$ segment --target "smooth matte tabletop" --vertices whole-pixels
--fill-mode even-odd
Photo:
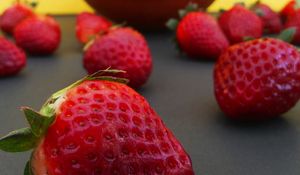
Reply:
[[[192,60],[178,53],[173,45],[170,33],[145,33],[152,51],[154,64],[153,72],[148,82],[139,92],[145,96],[167,125],[176,135],[192,158],[194,170],[197,175],[300,175],[300,104],[288,113],[277,119],[261,123],[238,123],[226,119],[220,110],[214,98],[212,74],[213,62],[205,62],[198,60]],[[58,17],[62,30],[62,42],[60,47],[54,55],[47,57],[29,57],[26,69],[18,76],[0,79],[0,134],[2,135],[14,129],[26,126],[25,120],[19,108],[25,105],[38,109],[51,94],[83,77],[86,73],[82,66],[82,50],[75,38],[74,29],[75,21],[74,17]],[[29,153],[12,154],[0,152],[0,175],[22,175],[24,165],[29,157]]]

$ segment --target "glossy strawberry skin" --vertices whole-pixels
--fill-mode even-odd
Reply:
[[[263,25],[259,17],[254,13],[244,7],[240,5],[236,5],[228,11],[224,12],[219,18],[219,24],[225,34],[232,45],[233,44],[238,43],[244,41],[245,36],[246,37],[259,38],[262,36],[263,30]]]
[[[275,12],[267,5],[266,4],[258,3],[260,4],[256,4],[253,11],[258,13],[258,15],[262,21],[264,28],[264,33],[269,34],[273,34],[280,33],[283,27],[280,16]]]
[[[56,22],[54,18],[47,16],[36,16],[29,18],[20,23],[16,28],[14,32],[14,37],[18,46],[22,48],[30,54],[35,55],[48,55],[53,53],[58,47],[60,43],[61,37],[61,32],[59,24]]]
[[[206,59],[210,59],[214,60],[218,58],[222,51],[229,47],[229,43],[227,39],[223,33],[215,19],[209,15],[203,12],[191,12],[184,17],[179,23],[176,34],[178,43],[181,49],[190,57]]]
[[[15,28],[20,22],[29,17],[34,15],[34,14],[31,9],[21,4],[16,4],[14,5],[3,12],[3,13],[0,17],[0,27],[2,31],[9,34],[13,34],[13,32]]]
[[[296,2],[295,0],[291,0],[281,11],[281,13],[280,11],[282,18],[283,16],[284,22],[288,17],[289,16],[295,13],[296,12],[296,8],[295,5],[296,7]]]
[[[300,44],[300,10],[297,10],[297,11],[288,17],[287,19],[284,27],[287,28],[294,27],[296,28],[296,32],[292,41],[292,43],[296,44]]]
[[[214,69],[214,87],[216,99],[224,113],[230,118],[244,120],[261,120],[275,117],[286,112],[296,104],[300,97],[300,55],[294,46],[279,40],[273,39],[258,39],[232,46],[225,52],[221,55]]]
[[[0,77],[9,76],[14,75],[18,73],[25,67],[26,63],[26,56],[24,52],[15,45],[9,41],[2,37],[0,37]]]
[[[101,16],[92,13],[86,12],[82,12],[84,13],[79,14],[76,19],[76,36],[79,41],[83,43],[86,43],[96,35],[100,33],[100,32],[104,32],[108,30],[112,25],[112,23],[108,20]]]
[[[149,77],[152,71],[152,59],[150,51],[147,43],[145,39],[141,34],[134,30],[130,28],[118,28],[110,30],[108,33],[97,38],[94,42],[86,51],[84,55],[84,61],[83,59],[84,66],[88,73],[91,74],[97,71],[106,69],[106,68],[110,67],[113,69],[117,69],[126,71],[126,74],[120,74],[120,76],[129,79],[130,81],[129,85],[135,88],[140,87],[145,84]]]
[[[86,81],[66,93],[65,100],[58,109],[55,122],[48,130],[41,147],[45,153],[46,165],[49,175],[91,175],[102,174],[106,175],[117,174],[121,175],[136,174],[154,174],[183,175],[193,175],[192,165],[189,157],[180,144],[168,128],[167,129],[159,117],[150,106],[146,100],[132,89],[123,84],[109,81],[99,81]]]

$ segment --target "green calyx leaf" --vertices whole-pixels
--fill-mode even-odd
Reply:
[[[282,31],[277,38],[284,41],[289,43],[292,42],[293,39],[296,33],[297,29],[294,27],[290,27],[292,28],[288,28]]]
[[[265,16],[265,14],[262,9],[256,8],[255,11],[256,14],[261,17]]]
[[[256,39],[255,38],[251,36],[245,36],[244,38],[243,36],[243,41],[248,41]]]
[[[24,170],[24,175],[34,175],[31,168],[31,160],[27,162]]]
[[[0,149],[7,152],[24,152],[33,149],[37,144],[39,140],[39,138],[35,136],[30,128],[24,128],[17,130],[9,133],[9,134],[5,136],[0,139]]]
[[[177,28],[179,21],[177,19],[171,18],[171,20],[170,18],[166,24],[167,28],[168,28],[173,31],[175,31]]]
[[[179,10],[178,14],[179,12],[179,17],[182,18],[190,12],[198,11],[199,9],[199,8],[198,4],[194,3],[190,3],[185,7],[187,8]]]
[[[296,10],[298,10],[300,7],[300,0],[296,0],[296,2],[294,8]]]
[[[37,112],[32,109],[27,107],[23,107],[22,110],[23,111],[28,122],[31,128],[32,132],[35,136],[39,138],[43,136],[49,127],[53,122],[55,118],[55,115],[53,110],[45,112],[49,114],[49,116],[45,115],[40,114],[42,113]]]

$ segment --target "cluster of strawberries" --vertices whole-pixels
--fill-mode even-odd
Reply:
[[[44,16],[35,14],[32,9],[28,6],[21,4],[18,1],[16,4],[6,10],[0,17],[0,27],[3,32],[9,35],[13,35],[16,45],[4,37],[0,37],[0,76],[10,76],[18,73],[25,67],[26,63],[26,55],[24,50],[28,53],[32,55],[45,55],[52,54],[58,47],[60,43],[61,35],[60,27],[56,21],[52,17],[48,16]]]
[[[24,175],[64,175],[68,174],[77,175],[119,174],[120,175],[137,174],[194,175],[191,160],[181,144],[164,124],[161,119],[144,98],[124,83],[130,80],[129,85],[135,88],[142,86],[147,80],[152,70],[152,60],[149,48],[145,39],[140,33],[130,27],[113,26],[112,22],[100,16],[90,13],[83,13],[77,16],[76,35],[79,41],[86,44],[83,62],[84,66],[90,75],[66,88],[52,95],[39,112],[27,107],[22,108],[30,127],[15,131],[0,139],[0,149],[9,152],[20,152],[34,149],[33,153],[25,168]],[[297,3],[293,1],[282,11],[286,25],[282,25],[280,16],[274,12],[266,5],[258,3],[250,11],[241,5],[236,5],[228,11],[221,14],[218,21],[207,13],[200,12],[195,5],[191,5],[185,10],[180,11],[181,21],[171,20],[168,24],[176,30],[179,47],[191,57],[202,58],[217,60],[214,69],[214,87],[216,98],[221,108],[227,116],[235,119],[258,120],[275,117],[289,110],[300,98],[300,54],[294,46],[282,40],[273,38],[262,38],[263,31],[267,34],[279,33],[283,28],[295,27],[284,32],[279,38],[288,38],[294,43],[298,43],[298,7]],[[35,54],[30,48],[36,41],[35,36],[31,40],[19,39],[23,42],[18,42],[17,36],[36,35],[31,29],[34,25],[33,21],[39,21],[37,28],[42,29],[57,23],[47,17],[29,17],[14,29],[14,34],[18,45],[30,53]],[[8,41],[3,50],[17,50],[18,55],[25,55]],[[22,24],[27,24],[31,26],[23,30],[24,34],[18,34],[18,31],[24,28]],[[51,22],[40,22],[44,19]],[[52,35],[49,39],[57,38]],[[39,46],[45,42],[39,42]]]
[[[176,30],[176,38],[179,46],[189,57],[205,59],[216,60],[214,71],[214,89],[216,98],[223,112],[230,118],[246,120],[261,120],[275,117],[286,112],[294,106],[300,98],[300,55],[296,47],[282,40],[288,40],[295,44],[300,44],[300,16],[299,1],[292,1],[282,10],[281,15],[271,10],[270,6],[258,2],[249,9],[245,8],[242,4],[237,4],[227,11],[221,12],[217,20],[209,14],[200,11],[194,3],[190,5],[179,13],[182,18],[180,21],[173,19],[168,22],[169,27]],[[274,38],[268,37],[262,38],[263,34],[269,35],[281,33],[282,33]]]

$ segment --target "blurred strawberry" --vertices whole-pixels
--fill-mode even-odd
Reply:
[[[60,43],[61,37],[61,33],[59,24],[56,22],[54,18],[47,16],[35,16],[25,20],[17,26],[14,32],[14,37],[16,41],[17,45],[21,47],[29,53],[33,55],[41,55],[52,54],[58,47]]]
[[[208,14],[204,12],[200,12],[196,4],[189,4],[186,9],[180,10],[181,18],[179,22],[177,19],[172,19],[166,24],[170,29],[176,31],[176,39],[181,50],[183,50],[188,56],[196,58],[207,59],[213,60],[217,59],[222,52],[228,47],[229,47],[229,43],[223,32],[214,18]]]
[[[0,17],[0,27],[2,31],[9,34],[13,34],[14,28],[22,21],[28,17],[33,15],[34,14],[30,8],[26,6],[19,3],[17,3],[4,11],[2,15]]]
[[[300,44],[300,10],[299,8],[296,12],[288,16],[287,20],[285,24],[284,28],[289,28],[294,27],[296,30],[296,32],[293,38],[292,43],[296,44]]]
[[[247,37],[256,38],[260,38],[262,35],[263,30],[263,26],[261,21],[259,17],[256,14],[239,4],[237,4],[228,11],[224,12],[219,18],[219,23],[225,34],[231,43],[233,44],[241,42]]]
[[[286,6],[284,6],[284,7],[281,11],[280,13],[284,21],[289,17],[287,16],[289,16],[295,13],[298,8],[299,10],[300,4],[300,2],[295,0],[291,0],[289,3],[288,2]]]
[[[264,28],[264,32],[267,34],[272,34],[279,33],[283,27],[281,21],[279,14],[278,14],[271,9],[268,5],[261,3],[257,3],[253,8],[253,10],[260,18],[263,24]]]
[[[76,23],[76,36],[79,41],[83,43],[87,43],[90,39],[98,33],[102,31],[104,31],[108,30],[108,28],[112,26],[112,22],[108,20],[101,16],[91,13],[87,12],[83,12],[77,16]]]
[[[16,74],[22,70],[26,64],[26,57],[25,53],[14,44],[6,39],[0,36],[0,77],[13,75]]]

